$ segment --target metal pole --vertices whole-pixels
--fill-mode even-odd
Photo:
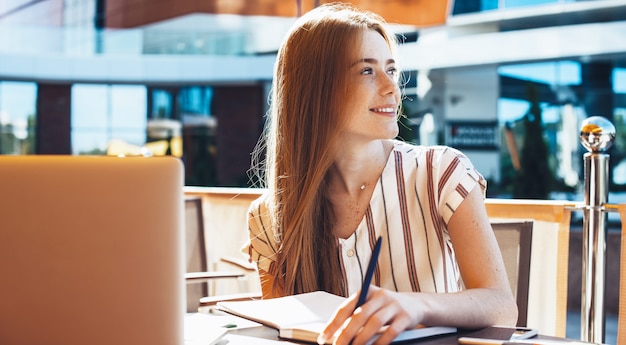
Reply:
[[[580,138],[582,145],[591,152],[584,154],[585,205],[583,231],[583,255],[582,269],[583,277],[581,299],[581,340],[594,343],[604,343],[605,333],[605,303],[606,245],[607,233],[606,222],[607,218],[603,208],[607,202],[608,190],[609,155],[604,153],[612,144],[615,137],[615,129],[611,122],[604,117],[588,117],[582,124]]]
[[[582,309],[581,316],[581,340],[596,343],[604,343],[605,325],[604,297],[606,269],[605,265],[606,257],[606,215],[602,209],[602,205],[606,203],[608,191],[607,180],[609,155],[600,153],[586,153],[584,157],[585,173],[585,206],[583,232],[583,283],[581,297],[581,305]]]

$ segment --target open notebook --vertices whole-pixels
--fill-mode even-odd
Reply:
[[[281,338],[291,339],[316,343],[319,334],[345,298],[322,291],[307,293],[271,299],[260,300],[225,302],[218,302],[218,309],[265,325],[277,329]],[[404,331],[393,342],[397,342],[428,337],[445,334],[455,333],[457,329],[453,327],[426,327]],[[332,344],[332,338],[327,342]]]
[[[183,217],[183,167],[179,159],[168,157],[153,157],[19,156],[0,156],[0,274],[2,278],[0,310],[0,344],[129,345],[143,344],[160,345],[182,345],[184,312]]]

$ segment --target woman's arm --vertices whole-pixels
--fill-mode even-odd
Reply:
[[[422,294],[427,300],[421,299],[425,306],[423,318],[419,323],[430,325],[450,325],[460,327],[474,328],[495,325],[515,325],[518,315],[517,306],[509,285],[504,265],[498,245],[485,209],[483,196],[480,188],[474,188],[466,198],[459,206],[449,221],[448,228],[462,278],[466,289],[458,293],[446,294]]]
[[[337,312],[333,320],[326,328],[322,338],[328,339],[340,329],[336,344],[364,344],[370,339],[384,326],[388,326],[375,344],[388,344],[403,330],[413,328],[420,324],[431,326],[443,325],[470,328],[478,328],[493,325],[515,325],[517,318],[517,306],[510,289],[501,255],[486,212],[482,192],[477,186],[459,206],[449,221],[448,228],[466,290],[454,293],[399,293],[371,286],[367,301],[362,307],[355,310],[356,296],[352,295]]]
[[[510,287],[501,253],[485,208],[484,199],[480,188],[474,188],[452,216],[448,224],[448,228],[458,264],[467,292],[481,293],[482,301],[467,301],[470,305],[474,302],[479,302],[477,306],[481,316],[480,321],[476,320],[476,327],[498,324],[503,325],[515,325],[518,316],[517,305]],[[471,322],[466,326],[472,326]]]

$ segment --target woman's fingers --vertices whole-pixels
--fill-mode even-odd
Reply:
[[[400,314],[394,314],[395,317],[392,320],[384,329],[380,335],[373,344],[376,345],[384,345],[389,344],[401,333],[406,329],[410,328],[410,320],[408,317],[404,317]]]
[[[352,315],[357,302],[357,294],[349,297],[346,301],[341,304],[325,328],[319,336],[317,340],[318,344],[325,344],[328,340],[332,339],[335,334],[344,327],[344,325],[349,319]]]
[[[337,338],[335,344],[340,345],[345,345],[350,344],[357,345],[366,344],[375,337],[379,337],[374,344],[388,344],[399,334],[404,330],[411,327],[412,320],[402,304],[398,299],[399,295],[389,291],[372,286],[366,303],[362,307],[358,308],[350,315],[345,319]]]

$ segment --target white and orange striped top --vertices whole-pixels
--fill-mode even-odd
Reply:
[[[376,238],[383,235],[383,244],[372,284],[395,291],[454,292],[463,289],[462,282],[447,228],[448,221],[456,209],[473,188],[479,184],[484,194],[486,190],[486,182],[466,156],[456,149],[444,146],[417,146],[407,143],[396,141],[385,167],[374,189],[368,209],[358,227],[349,239],[339,239],[345,284],[348,288],[348,295],[355,293],[360,287]],[[251,204],[248,222],[251,241],[243,249],[260,268],[268,273],[279,247],[273,228],[270,224],[262,196]]]

